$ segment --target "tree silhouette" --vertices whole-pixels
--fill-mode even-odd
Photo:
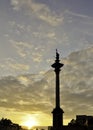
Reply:
[[[4,118],[6,119],[2,118],[0,121],[0,124],[4,126],[8,126],[12,124],[12,121],[10,119]]]
[[[69,122],[71,123],[68,123],[69,126],[73,126],[76,125],[76,121],[77,120],[73,119]]]

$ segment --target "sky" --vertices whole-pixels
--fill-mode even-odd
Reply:
[[[8,118],[19,124],[25,124],[25,122],[30,120],[35,125],[52,125],[52,116],[51,112],[55,106],[55,94],[55,76],[50,64],[54,63],[56,50],[57,48],[60,55],[60,62],[65,64],[60,74],[61,102],[61,106],[64,111],[64,125],[77,115],[81,114],[84,115],[93,115],[93,57],[93,0],[29,0],[0,0],[0,118]]]

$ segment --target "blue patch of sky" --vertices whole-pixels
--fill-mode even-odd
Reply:
[[[70,0],[65,0],[66,5],[68,6],[71,11],[85,15],[92,16],[93,16],[93,1],[91,0],[72,0],[68,1]]]
[[[10,6],[10,0],[1,0],[0,3],[0,10],[6,11],[6,9],[7,11]]]

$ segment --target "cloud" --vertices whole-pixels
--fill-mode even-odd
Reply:
[[[36,38],[42,39],[43,38],[47,38],[51,40],[57,39],[56,38],[56,33],[52,31],[47,30],[49,31],[47,32],[42,32],[44,31],[40,32],[33,32],[33,36]]]
[[[45,14],[44,12],[41,14],[39,16],[40,19],[48,23],[53,26],[56,26],[60,24],[61,23],[63,23],[64,19],[64,17],[62,16],[57,16],[57,14],[55,13],[51,14],[50,11],[45,10]]]
[[[39,62],[39,64],[42,60],[42,55],[38,52],[32,54],[32,58],[34,62]]]
[[[32,0],[11,0],[11,5],[12,5],[14,10],[18,10],[22,8],[27,7],[25,8],[31,12],[27,14],[34,14],[35,16],[43,21],[44,21],[52,26],[56,26],[60,24],[61,23],[63,23],[64,17],[61,15],[58,16],[55,11],[53,11],[48,7],[49,6],[43,3],[39,3],[38,1],[38,3]]]
[[[2,77],[5,73],[6,76],[9,72],[10,76],[12,74],[14,74],[14,75],[27,72],[29,69],[29,65],[27,64],[20,63],[15,59],[9,58],[7,58],[1,61],[0,62],[0,66]]]
[[[27,24],[26,26],[25,24],[21,22],[22,23],[16,23],[18,22],[11,20],[13,21],[9,21],[9,25],[11,29],[11,33],[12,32],[18,35],[19,37],[19,35],[23,35],[23,33],[27,33],[25,34],[26,38],[28,34],[26,34],[30,32],[31,33],[32,26]]]
[[[15,49],[16,49],[19,56],[25,59],[29,57],[31,58],[33,62],[41,63],[40,62],[42,61],[43,57],[42,52],[43,54],[44,50],[42,46],[38,46],[37,44],[37,47],[36,47],[30,43],[22,42],[21,41],[19,42],[12,40],[10,40],[10,41]]]
[[[92,88],[93,80],[93,74],[92,67],[93,57],[92,59],[93,51],[93,47],[91,48],[84,50],[72,53],[64,62],[66,61],[66,63],[65,67],[64,67],[66,71],[63,71],[61,84],[62,84],[62,92],[64,92],[62,96],[65,108],[64,107],[65,111],[71,116],[72,112],[72,110],[74,115],[79,114],[93,114],[92,109],[92,101],[91,99],[93,98],[92,95],[93,86]],[[85,108],[87,109],[83,109],[83,107]],[[74,107],[71,107],[72,106]],[[85,106],[87,107],[84,107]]]
[[[28,56],[30,53],[30,51],[33,47],[34,46],[30,43],[28,43],[20,41],[19,42],[12,40],[10,40],[10,44],[11,42],[12,44],[16,49],[19,55],[24,58]]]
[[[17,0],[11,0],[11,5],[12,5],[14,10],[19,10],[22,5],[24,5],[25,0],[20,0],[20,2]]]
[[[81,114],[85,114],[92,115],[93,113],[93,107],[92,103],[93,95],[93,57],[92,58],[93,52],[93,47],[87,49],[71,53],[67,58],[63,58],[61,62],[65,64],[60,74],[60,78],[61,96],[61,104],[64,111],[64,116],[65,120],[75,118],[75,115]],[[38,113],[40,112],[51,115],[52,110],[55,106],[54,99],[55,99],[54,95],[55,89],[55,75],[52,69],[41,75],[35,75],[37,74],[31,75],[32,74],[26,75],[22,75],[15,77],[3,77],[0,81],[0,100],[0,105],[4,108],[13,109],[19,112]]]
[[[92,18],[87,15],[85,15],[77,13],[71,12],[73,11],[66,10],[65,13],[70,14],[70,15],[82,18]]]

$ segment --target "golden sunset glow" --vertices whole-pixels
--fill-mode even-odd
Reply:
[[[28,128],[29,129],[36,125],[36,122],[33,120],[26,120],[28,121],[24,122],[24,126],[27,126]]]
[[[68,125],[72,119],[76,119],[76,115],[88,115],[93,116],[93,5],[93,0],[0,0],[0,121],[2,118],[11,120],[12,123],[17,124],[23,128],[29,130],[33,129],[44,130],[49,126],[53,126],[54,117],[53,112],[59,103],[60,108],[65,112],[62,115],[63,125]],[[60,71],[60,75],[57,76],[55,69]],[[55,64],[54,67],[50,65]],[[63,68],[60,64],[64,65]],[[58,81],[55,80],[59,77]],[[56,63],[60,61],[60,63],[61,64]]]
[[[32,116],[31,115],[27,115],[26,118],[25,116],[21,124],[22,126],[26,126],[29,130],[30,129],[33,127],[38,125],[39,124],[37,120]]]

